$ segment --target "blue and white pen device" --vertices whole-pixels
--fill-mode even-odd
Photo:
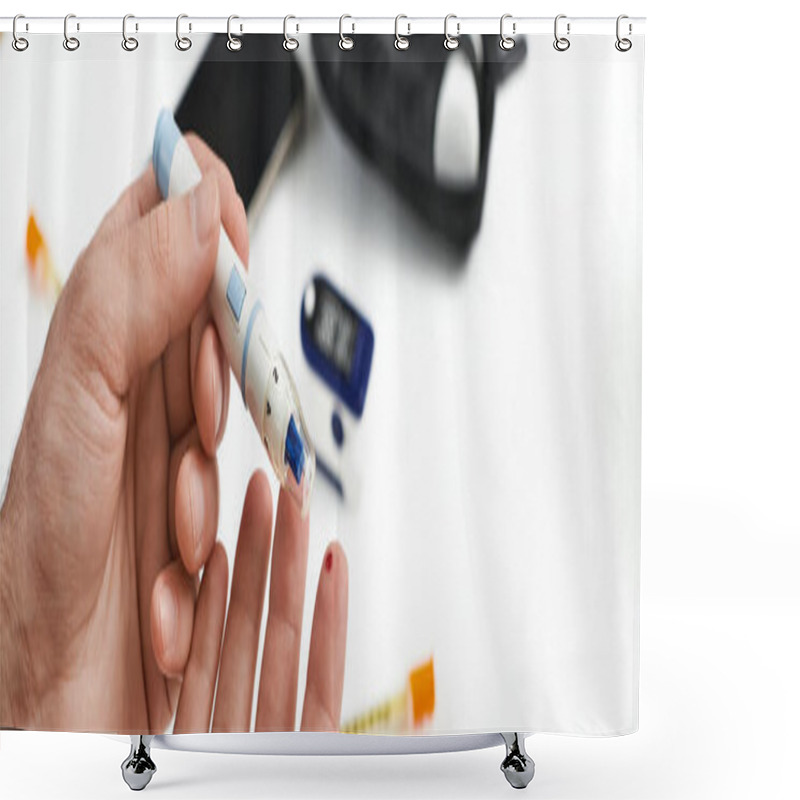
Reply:
[[[221,226],[215,273],[209,292],[210,307],[224,350],[279,481],[297,503],[303,516],[307,515],[315,473],[315,454],[308,435],[293,380],[267,323],[262,303],[249,284],[247,272],[235,251],[225,230]],[[187,192],[201,181],[201,172],[171,113],[164,108],[157,121],[153,147],[153,163],[160,192],[164,198]]]

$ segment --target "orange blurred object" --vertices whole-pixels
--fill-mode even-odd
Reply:
[[[26,254],[29,273],[38,291],[47,293],[57,297],[61,290],[62,284],[57,274],[46,242],[39,226],[32,211],[29,215],[26,236]]]
[[[405,689],[362,714],[346,722],[341,728],[342,732],[349,733],[392,734],[397,733],[408,733],[421,728],[432,717],[435,707],[435,686],[433,657],[410,672]]]
[[[433,715],[435,704],[435,687],[433,663],[433,657],[411,672],[409,678],[412,701],[414,726],[418,727],[429,717]]]

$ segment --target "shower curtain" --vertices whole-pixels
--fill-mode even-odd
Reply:
[[[28,34],[28,49],[18,51],[9,32],[0,38],[0,470],[3,486],[0,543],[0,727],[140,733],[299,729],[414,734],[520,731],[602,736],[630,733],[638,726],[643,36],[621,49],[612,29],[589,35],[516,35],[506,50],[495,33],[435,35],[360,35],[345,24],[343,34],[192,34],[183,50],[173,34],[145,34],[130,21],[126,35],[77,33],[74,50],[60,36]],[[227,315],[257,296],[270,340],[295,388],[292,423],[307,448],[270,453],[249,409],[238,360],[230,354],[207,299],[222,224],[244,271],[219,302]],[[154,134],[163,108],[188,140],[205,180],[187,195],[154,156]],[[312,482],[306,510],[289,491],[296,467]]]

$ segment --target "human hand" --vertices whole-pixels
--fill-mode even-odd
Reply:
[[[217,543],[206,566],[198,596],[190,654],[183,671],[183,682],[173,730],[177,733],[249,731],[267,570],[272,550],[268,612],[260,674],[255,729],[265,731],[291,731],[295,727],[302,624],[309,535],[308,519],[303,520],[294,501],[282,489],[278,502],[274,531],[271,491],[265,474],[258,470],[250,480],[243,507],[226,622],[228,566],[223,544]],[[347,562],[340,544],[333,542],[325,551],[319,577],[311,636],[301,730],[335,730],[339,729],[344,673],[348,594]],[[186,615],[193,613],[190,603],[186,601]]]
[[[195,611],[197,574],[215,550],[218,510],[217,450],[226,424],[230,373],[205,299],[214,268],[221,220],[244,264],[249,257],[245,210],[226,168],[202,142],[190,136],[190,145],[205,177],[190,194],[161,203],[151,166],[118,200],[79,259],[56,307],[14,455],[0,525],[0,725],[74,730],[163,731],[177,706],[181,680],[194,640],[201,641],[201,603]]]

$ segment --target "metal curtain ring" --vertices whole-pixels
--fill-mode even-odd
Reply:
[[[228,40],[226,44],[228,50],[232,52],[238,52],[242,47],[242,40],[239,38],[232,35],[231,28],[231,24],[233,20],[239,19],[239,17],[235,15],[231,15],[228,19],[227,24],[227,32]],[[240,33],[241,31],[241,25],[240,27]]]
[[[13,17],[12,36],[12,46],[16,52],[23,52],[29,47],[29,41],[25,38],[19,36],[17,32],[17,24],[20,19],[25,19],[24,15],[19,14]]]
[[[339,24],[339,33],[340,39],[338,44],[340,49],[344,51],[349,51],[353,49],[355,43],[353,38],[349,36],[345,36],[343,32],[343,24],[345,19],[353,19],[349,14],[345,14],[340,17]],[[355,33],[355,24],[351,23],[351,33]]]
[[[180,31],[180,23],[182,19],[188,18],[188,14],[179,14],[176,19],[176,38],[175,45],[177,49],[184,52],[191,48],[192,44],[192,40],[187,36],[183,36]],[[191,32],[191,23],[189,29]]]
[[[122,40],[121,45],[124,50],[131,52],[137,49],[139,45],[138,39],[127,35],[127,21],[130,19],[135,19],[134,15],[128,14],[123,17],[122,26]],[[138,30],[138,25],[136,25],[136,30]]]
[[[76,15],[71,13],[65,16],[64,21],[64,36],[63,47],[68,51],[72,52],[78,49],[80,42],[76,37],[68,35],[68,23],[70,19],[74,19]],[[77,30],[79,30],[79,23],[77,26]]]
[[[499,45],[502,49],[507,51],[514,48],[516,43],[514,38],[505,34],[504,31],[504,24],[506,19],[512,19],[512,14],[504,14],[500,20],[500,38]],[[516,24],[515,21],[512,25],[512,33],[516,34]]]
[[[284,19],[284,24],[283,28],[284,36],[283,48],[287,51],[295,51],[299,46],[299,41],[295,38],[289,36],[288,31],[288,21],[296,19],[293,15],[287,15]]]
[[[448,24],[450,19],[457,19],[457,15],[453,14],[449,14],[445,17],[444,26],[444,32],[445,36],[443,44],[447,50],[452,51],[459,47],[460,26],[460,22],[457,22],[456,31],[457,31],[456,36],[451,36],[448,31]]]
[[[395,39],[394,46],[399,51],[404,51],[408,49],[410,45],[410,41],[407,37],[411,35],[410,23],[407,23],[407,32],[406,36],[401,36],[399,32],[399,23],[401,19],[408,19],[406,15],[400,14],[395,19]]]
[[[616,21],[616,37],[615,48],[621,52],[626,52],[630,50],[632,46],[632,41],[628,38],[622,38],[620,34],[621,20],[630,18],[626,15],[619,15]],[[629,34],[632,33],[632,27],[630,23],[628,24]]]
[[[555,17],[554,24],[554,40],[553,47],[560,52],[568,50],[571,44],[569,39],[564,36],[560,36],[558,29],[560,20],[568,17],[564,14],[560,14]],[[570,24],[568,21],[566,31],[568,36],[570,32]]]

